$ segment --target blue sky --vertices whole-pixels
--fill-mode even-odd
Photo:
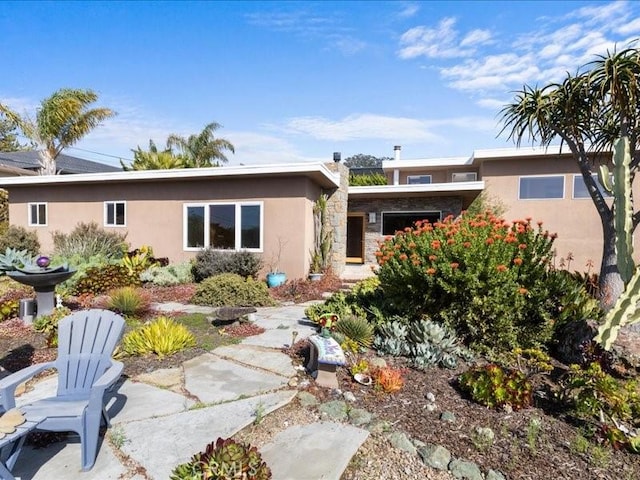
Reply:
[[[359,153],[391,157],[394,144],[403,146],[403,159],[468,155],[475,149],[513,146],[500,132],[499,110],[524,83],[542,85],[557,80],[617,44],[622,46],[640,37],[640,2],[525,2],[129,2],[0,2],[0,101],[19,111],[33,114],[39,101],[61,87],[92,88],[100,94],[99,104],[119,112],[76,146],[130,160],[135,146],[146,147],[150,138],[162,146],[169,133],[187,134],[198,132],[212,120],[224,125],[218,134],[235,144],[236,154],[230,156],[230,165],[330,160],[334,151],[342,151],[343,158]],[[114,164],[119,160],[69,148],[70,154]]]

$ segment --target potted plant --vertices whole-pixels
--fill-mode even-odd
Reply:
[[[313,210],[314,218],[314,249],[310,251],[310,268],[309,279],[313,281],[319,281],[328,268],[330,255],[332,246],[332,232],[327,229],[327,221],[326,214],[328,197],[325,193],[318,198]]]
[[[286,282],[286,273],[279,270],[279,265],[283,248],[286,244],[282,237],[278,237],[278,246],[276,251],[272,255],[271,259],[268,263],[269,269],[269,273],[267,273],[266,278],[268,287],[271,288],[279,286]]]

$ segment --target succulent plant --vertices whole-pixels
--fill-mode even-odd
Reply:
[[[18,250],[8,247],[3,254],[0,252],[0,273],[4,273],[15,270],[16,268],[20,268],[33,263],[33,256],[26,250]]]
[[[266,480],[272,477],[271,470],[262,459],[261,455],[255,447],[229,439],[218,438],[216,442],[209,443],[204,452],[196,453],[189,462],[177,466],[173,471],[170,480],[230,480],[235,479],[258,480]]]
[[[408,326],[398,321],[394,321],[378,326],[378,333],[373,344],[376,349],[384,353],[396,356],[406,356],[410,358],[416,367],[423,369],[438,365],[448,368],[455,368],[459,358],[469,359],[471,355],[469,351],[458,344],[454,334],[441,325],[426,318],[410,323]]]
[[[373,331],[373,327],[370,325],[365,317],[351,315],[341,319],[342,320],[336,324],[336,330],[352,340],[358,343],[361,347],[368,348],[371,346],[374,332]]]

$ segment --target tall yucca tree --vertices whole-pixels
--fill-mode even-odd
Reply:
[[[56,164],[56,159],[65,148],[75,144],[99,125],[102,121],[115,115],[111,109],[102,107],[94,108],[89,108],[91,104],[97,101],[98,95],[91,90],[62,88],[42,101],[37,111],[35,121],[27,115],[22,116],[0,102],[0,112],[4,113],[8,119],[16,125],[25,137],[35,144],[38,151],[41,167],[39,172],[43,175],[53,175],[57,173]]]
[[[234,146],[228,140],[221,138],[215,138],[214,134],[221,126],[219,123],[213,122],[205,126],[206,127],[198,134],[193,134],[185,138],[175,134],[170,135],[167,140],[167,146],[172,149],[176,148],[181,155],[185,158],[186,166],[198,168],[205,167],[217,166],[221,163],[227,163],[228,159],[224,152],[227,150],[235,154]]]
[[[603,235],[603,253],[600,271],[600,293],[602,305],[608,309],[624,289],[625,279],[621,276],[618,267],[618,254],[616,250],[615,205],[608,205],[593,175],[598,172],[599,165],[612,157],[608,154],[598,155],[604,152],[610,152],[615,138],[628,136],[632,161],[630,183],[638,169],[640,156],[636,150],[637,139],[640,128],[640,84],[640,51],[636,48],[627,48],[621,51],[610,52],[581,67],[576,75],[568,74],[562,83],[551,83],[541,88],[526,86],[516,93],[514,102],[505,106],[501,112],[504,132],[519,146],[524,139],[544,147],[559,140],[569,148],[579,168],[588,191],[600,217]],[[633,212],[633,230],[640,221],[640,212]],[[632,263],[633,259],[629,257],[619,261]]]
[[[134,159],[131,165],[125,165],[122,161],[120,162],[124,171],[139,170],[177,169],[185,167],[184,157],[174,154],[170,148],[159,151],[153,140],[149,140],[149,151],[142,150],[138,145],[137,149],[133,150]]]

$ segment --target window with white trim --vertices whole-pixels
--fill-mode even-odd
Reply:
[[[408,175],[407,178],[407,184],[431,184],[432,182],[432,176],[430,175]]]
[[[528,176],[520,177],[519,182],[519,200],[532,199],[560,199],[564,198],[564,175],[555,175],[551,176]]]
[[[47,203],[29,203],[28,205],[29,209],[28,224],[30,226],[47,226]]]
[[[126,201],[109,201],[104,203],[104,225],[112,227],[117,226],[126,226]]]
[[[188,204],[184,206],[184,250],[195,250],[205,248],[258,251],[262,251],[263,245],[263,202],[222,202],[220,203],[194,204]]]
[[[591,198],[583,179],[582,174],[575,174],[573,177],[573,198],[578,199]],[[611,197],[612,195],[604,189],[599,180],[597,174],[592,174],[597,186],[601,193],[605,197]]]
[[[427,220],[432,223],[441,220],[441,212],[427,211],[413,211],[411,212],[382,212],[382,235],[394,235],[396,231],[402,231],[405,227],[409,227],[413,228],[415,222],[422,220]]]
[[[477,172],[456,172],[452,173],[452,182],[468,182],[477,181]]]

